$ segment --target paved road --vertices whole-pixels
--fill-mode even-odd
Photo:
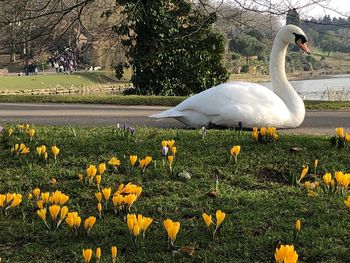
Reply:
[[[31,104],[25,103],[21,104],[7,103],[2,103],[0,106],[0,122],[20,123],[23,122],[33,124],[56,125],[85,126],[98,126],[109,125],[119,123],[127,123],[128,125],[157,127],[164,128],[184,128],[185,126],[180,122],[173,119],[155,120],[146,116],[159,112],[168,108],[159,106],[121,106],[109,105],[77,104]],[[334,134],[335,127],[344,127],[346,131],[350,131],[350,111],[308,111],[304,122],[299,128],[282,130],[281,132],[300,134]]]

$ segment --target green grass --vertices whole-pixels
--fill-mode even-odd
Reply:
[[[99,84],[115,83],[116,81],[112,73],[103,71],[101,72],[87,72],[77,73],[70,75],[43,75],[21,76],[5,76],[0,78],[0,90],[15,90],[48,89],[52,89],[58,87],[84,87],[95,86]]]
[[[178,97],[156,96],[146,96],[130,95],[126,96],[120,95],[95,94],[93,95],[40,95],[36,96],[26,95],[4,95],[0,96],[0,103],[71,103],[94,104],[104,104],[127,105],[144,105],[167,106],[176,106],[188,97]],[[304,101],[306,110],[350,110],[350,101]]]
[[[17,103],[22,103],[26,102],[31,103],[39,103],[43,102],[52,103],[71,103],[94,104],[104,104],[127,105],[147,105],[170,106],[174,106],[183,101],[186,97],[155,96],[146,96],[130,95],[126,96],[120,95],[95,94],[93,95],[42,95],[37,96],[23,95],[8,95],[0,96],[0,102]]]
[[[7,262],[82,262],[81,252],[83,248],[102,248],[103,262],[110,262],[110,246],[118,245],[120,262],[271,262],[276,244],[279,240],[288,244],[292,243],[293,224],[298,217],[302,222],[302,232],[296,247],[301,262],[348,262],[350,247],[350,211],[343,203],[346,195],[326,195],[319,189],[319,197],[309,198],[305,189],[291,187],[285,178],[292,174],[300,174],[302,165],[307,164],[311,167],[315,158],[319,159],[317,180],[321,181],[321,175],[328,171],[348,171],[350,147],[340,150],[332,148],[327,137],[281,135],[276,143],[263,145],[252,141],[250,133],[241,133],[230,130],[209,130],[206,139],[202,140],[198,130],[180,130],[138,129],[135,137],[122,137],[115,127],[93,128],[44,127],[38,126],[32,143],[24,133],[17,133],[8,140],[2,137],[0,156],[1,171],[0,182],[0,193],[19,192],[25,196],[37,186],[44,191],[60,190],[70,196],[69,209],[78,211],[83,220],[91,215],[97,216],[95,199],[96,185],[82,185],[78,179],[78,173],[84,173],[88,165],[107,161],[113,156],[117,156],[123,162],[117,172],[109,168],[102,177],[102,187],[112,187],[114,192],[119,184],[131,182],[143,186],[143,192],[130,211],[134,213],[140,213],[155,219],[138,250],[134,248],[123,216],[114,215],[111,209],[104,212],[102,220],[98,219],[89,237],[81,228],[78,236],[73,235],[64,223],[56,232],[47,230],[36,214],[36,207],[25,198],[19,207],[10,210],[7,216],[0,214],[0,256]],[[176,247],[193,246],[196,250],[192,257],[182,253],[173,253],[168,244],[162,221],[168,217],[181,222],[181,228],[176,241]],[[213,242],[210,237],[201,217],[203,211],[212,214],[218,209],[226,212],[227,216],[217,237]],[[175,139],[177,148],[174,175],[161,165],[160,148],[161,140]],[[151,164],[142,175],[138,168],[131,171],[128,160],[129,154],[137,154],[140,158],[150,154],[157,161],[157,165]],[[61,150],[56,163],[50,154],[48,162],[40,161],[34,152],[35,147],[42,144],[51,145],[56,144]],[[32,150],[28,156],[14,156],[9,154],[9,148],[14,142],[26,142]],[[236,166],[229,159],[229,149],[234,145],[241,145],[241,152]],[[218,176],[220,195],[215,199],[206,194],[215,188],[216,175]],[[192,180],[180,179],[176,174],[184,169],[192,174]],[[289,152],[291,147],[302,147],[304,151],[297,153]],[[57,178],[56,186],[49,183],[50,178]]]

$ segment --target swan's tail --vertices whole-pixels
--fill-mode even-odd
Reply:
[[[181,117],[182,115],[182,113],[178,111],[177,111],[173,108],[170,109],[157,114],[151,115],[148,117],[155,118],[172,118]]]

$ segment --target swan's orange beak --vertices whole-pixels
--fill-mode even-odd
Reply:
[[[310,54],[311,52],[308,47],[307,47],[305,43],[302,43],[301,39],[300,39],[296,41],[297,46],[305,52],[305,53]]]

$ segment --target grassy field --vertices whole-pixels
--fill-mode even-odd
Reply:
[[[120,95],[107,95],[95,94],[93,95],[41,95],[37,96],[23,95],[4,95],[0,96],[0,103],[71,103],[94,104],[104,104],[127,105],[145,105],[168,106],[175,106],[188,97],[178,97],[156,96],[146,96],[130,95],[126,96]],[[350,101],[304,101],[306,110],[350,110]]]
[[[86,72],[76,73],[69,75],[58,75],[54,74],[46,75],[19,76],[8,76],[0,77],[0,90],[7,90],[48,89],[52,89],[58,87],[82,87],[95,86],[101,84],[115,83],[116,81],[112,72],[106,72],[100,71],[102,72]]]
[[[343,203],[348,193],[323,193],[322,175],[326,172],[349,171],[349,146],[339,150],[331,146],[327,137],[281,135],[275,143],[259,144],[253,141],[250,133],[227,130],[209,130],[204,140],[197,130],[179,130],[137,129],[136,135],[128,135],[115,127],[74,129],[58,127],[42,127],[38,126],[32,142],[24,131],[15,131],[12,136],[2,135],[0,147],[1,174],[0,179],[0,193],[15,192],[23,194],[23,202],[18,206],[0,214],[0,255],[4,262],[83,262],[82,249],[102,247],[102,262],[111,262],[110,248],[117,245],[119,262],[272,262],[276,244],[294,244],[301,262],[348,262],[350,250],[350,211]],[[126,224],[125,214],[114,215],[110,199],[107,209],[103,208],[102,219],[98,218],[95,194],[98,190],[95,181],[90,185],[80,183],[78,173],[86,174],[86,168],[91,164],[107,163],[114,156],[122,160],[118,171],[109,166],[102,176],[101,187],[111,187],[114,194],[119,184],[131,182],[142,187],[142,193],[130,209],[130,213],[136,213],[153,218],[153,222],[146,234],[146,238],[136,246]],[[37,187],[46,192],[62,191],[70,197],[67,205],[70,211],[77,211],[82,218],[82,226],[87,216],[96,216],[97,220],[90,234],[81,226],[77,235],[73,234],[65,222],[56,230],[48,230],[36,214],[37,208],[34,200],[27,200],[27,194]],[[292,175],[299,177],[304,164],[311,168],[301,184],[308,180],[321,182],[316,191],[318,196],[310,197],[303,185],[296,187],[291,186],[287,179]],[[203,212],[213,215],[218,208],[227,214],[215,239],[212,239],[202,219]],[[177,151],[172,174],[167,164],[163,167],[160,148],[162,140],[174,139]],[[170,247],[163,224],[165,218],[180,222],[181,226],[175,242],[175,248]],[[146,155],[152,156],[153,161],[143,174],[137,164],[132,170],[128,159],[132,153],[143,159]],[[30,148],[30,154],[17,156],[9,153],[12,145],[24,141]],[[46,144],[49,155],[47,161],[39,158],[35,152],[35,147]],[[300,218],[302,225],[299,241],[293,242],[294,221]],[[230,159],[230,148],[235,144],[242,147],[236,164]],[[51,147],[54,143],[61,149],[56,161],[52,158]],[[184,171],[191,173],[191,179],[183,179],[177,174]],[[183,245],[194,252],[192,256],[182,252]],[[211,197],[207,194],[214,189],[219,193],[217,197]],[[320,160],[316,173],[313,167],[314,159]],[[303,151],[291,152],[291,147],[301,147]],[[48,212],[47,223],[52,222]],[[54,177],[58,183],[51,183]]]

